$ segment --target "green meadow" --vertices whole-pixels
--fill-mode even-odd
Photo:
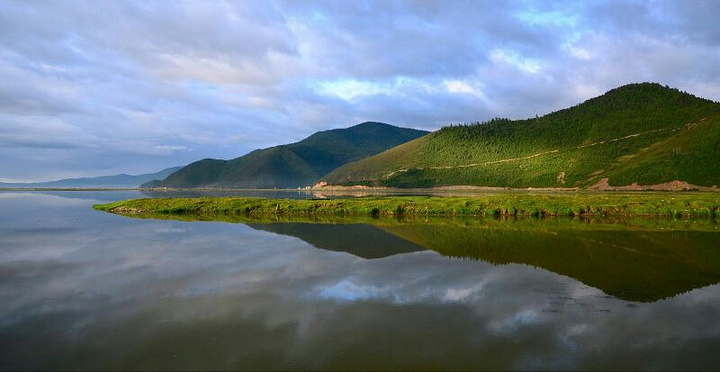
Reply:
[[[154,198],[136,199],[96,205],[94,209],[120,214],[160,214],[218,216],[238,215],[259,216],[431,216],[650,216],[696,216],[715,217],[720,207],[720,193],[703,193],[695,192],[675,193],[667,192],[645,193],[598,193],[565,192],[561,193],[496,193],[465,197],[402,196],[335,199],[319,199],[303,200],[236,197],[210,198]]]

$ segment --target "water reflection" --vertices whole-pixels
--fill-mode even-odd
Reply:
[[[540,220],[532,219],[501,222],[468,220],[410,221],[390,221],[379,219],[373,225],[294,223],[248,224],[254,228],[297,237],[318,248],[346,252],[365,258],[375,258],[428,249],[449,257],[474,259],[494,264],[526,264],[573,278],[615,297],[629,301],[650,302],[680,294],[691,290],[720,282],[720,259],[719,238],[714,221],[693,221],[706,231],[626,229],[628,225],[606,224],[597,227],[580,220],[566,219]],[[667,221],[662,227],[686,228],[682,221]]]
[[[55,195],[30,194],[0,199],[0,369],[539,369],[713,369],[719,365],[720,325],[715,321],[720,309],[720,285],[704,286],[671,298],[646,303],[621,300],[545,265],[544,256],[591,261],[611,262],[602,267],[611,276],[615,258],[602,258],[603,250],[588,250],[582,239],[552,240],[551,236],[563,236],[563,226],[540,225],[527,229],[501,221],[479,222],[455,221],[444,226],[422,221],[395,221],[349,227],[319,224],[254,225],[127,218],[91,210],[92,200],[62,198]],[[663,225],[634,237],[633,223],[579,234],[620,254],[630,249],[651,257],[654,249],[665,250],[656,261],[682,276],[698,267],[693,279],[717,272],[711,242],[717,243],[713,225],[700,224],[665,234]],[[516,261],[522,245],[540,248],[537,256],[522,256],[523,264],[496,264]],[[378,249],[370,251],[352,251],[352,240]],[[401,251],[386,250],[391,240],[403,245]],[[466,254],[472,248],[482,247],[482,258]],[[454,228],[466,240],[447,240]],[[566,242],[577,245],[583,254],[561,246]],[[517,229],[525,232],[499,247]],[[498,230],[496,225],[508,226],[506,232],[481,233]],[[671,269],[675,261],[683,262],[682,269]],[[667,240],[684,243],[674,248]],[[335,231],[321,237],[323,228]]]
[[[252,189],[238,190],[234,189],[182,190],[142,189],[138,191],[146,196],[156,198],[186,198],[209,197],[229,197],[233,196],[246,197],[302,199],[326,199],[389,196],[452,196],[456,197],[465,196],[469,197],[497,193],[501,191],[489,190],[472,190],[414,189],[410,190],[396,189],[366,189],[324,190],[302,189]],[[526,193],[531,192],[526,190],[506,190],[502,193]],[[531,191],[536,194],[546,193],[542,191]]]
[[[156,198],[189,198],[212,197],[243,197],[301,199],[325,199],[388,196],[437,196],[470,197],[497,193],[500,191],[488,190],[471,190],[415,189],[411,190],[393,189],[377,189],[367,190],[363,189],[331,190],[289,189],[180,189],[165,190],[161,189],[95,190],[75,190],[69,189],[61,190],[25,189],[0,189],[0,198],[4,195],[23,194],[57,195],[64,198],[89,199],[107,201],[149,197]],[[506,190],[502,193],[524,193],[541,194],[554,192],[531,190]]]
[[[65,199],[73,199],[90,200],[102,202],[110,202],[122,200],[146,197],[144,194],[136,190],[118,190],[96,191],[77,190],[67,191],[62,191],[44,190],[40,191],[34,190],[0,190],[0,199],[5,199],[23,197],[31,198],[34,194],[41,197],[50,195]]]
[[[173,190],[151,189],[144,189],[139,191],[148,197],[185,197],[189,198],[202,197],[227,197],[232,196],[274,198],[305,199],[327,199],[342,198],[409,195],[418,196],[472,196],[480,194],[495,193],[498,191],[446,190],[435,190],[431,189],[421,190],[415,189],[411,190],[393,189],[366,189],[324,190],[302,189],[247,189],[243,190],[225,189],[204,190],[200,189],[196,190]],[[522,193],[528,191],[504,191],[507,192],[518,192]]]
[[[217,189],[211,190],[165,190],[159,189],[123,190],[54,190],[15,189],[11,190],[0,190],[0,197],[11,195],[26,194],[53,195],[65,198],[97,200],[106,202],[127,199],[151,197],[156,198],[189,198],[212,197],[246,197],[300,199],[325,199],[355,197],[409,195],[463,196],[469,193],[443,191],[412,192],[399,190],[376,190],[372,191],[352,190],[321,191],[288,189],[266,190],[262,189],[230,190]],[[471,193],[469,195],[478,195]]]
[[[393,255],[421,251],[427,248],[396,236],[383,230],[370,225],[362,224],[327,224],[305,223],[271,223],[259,224],[252,223],[247,225],[255,229],[297,237],[317,248],[333,251],[346,252],[362,258],[369,259],[383,258]]]

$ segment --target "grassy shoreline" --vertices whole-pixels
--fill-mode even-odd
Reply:
[[[173,198],[153,198],[137,199],[94,205],[93,209],[124,215],[158,214],[189,215],[304,216],[489,216],[694,216],[717,217],[720,213],[720,194],[714,193],[665,193],[631,194],[514,194],[508,193],[481,195],[470,197],[399,196],[316,200],[270,199],[243,197]]]

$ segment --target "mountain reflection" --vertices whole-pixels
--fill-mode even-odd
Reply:
[[[428,249],[371,225],[361,224],[340,224],[336,225],[330,224],[300,223],[275,223],[273,224],[246,224],[255,229],[297,237],[317,248],[333,251],[344,252],[366,259],[373,259],[424,250]]]
[[[248,223],[251,228],[297,237],[319,249],[345,252],[367,259],[379,258],[428,249],[449,257],[474,259],[496,264],[526,264],[572,278],[620,299],[639,302],[651,302],[670,297],[695,289],[720,282],[720,250],[718,244],[720,234],[716,232],[717,226],[713,221],[690,221],[698,231],[688,230],[688,221],[661,220],[597,221],[594,225],[586,221],[557,219],[553,220],[527,220],[482,222],[457,220],[436,221],[396,221],[392,223],[381,220],[364,224],[274,223]]]
[[[717,225],[713,221],[646,219],[620,220],[537,220],[288,218],[273,215],[261,220],[244,216],[203,216],[207,219],[241,223],[197,222],[194,216],[154,216],[150,219],[129,218],[93,210],[90,205],[112,194],[76,198],[80,194],[0,193],[0,326],[0,370],[152,370],[183,369],[206,370],[354,370],[361,369],[396,370],[445,369],[449,370],[578,369],[609,370],[679,369],[712,370],[719,364],[720,329],[715,322],[720,309],[720,285],[708,286],[666,300],[653,301],[717,281]],[[633,303],[612,296],[642,301]]]

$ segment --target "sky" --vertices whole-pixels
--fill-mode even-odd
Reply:
[[[258,148],[295,142],[323,129],[343,128],[369,120],[432,131],[448,124],[489,120],[494,117],[526,118],[568,107],[627,83],[650,81],[672,86],[702,97],[720,101],[720,1],[427,1],[144,1],[3,1],[0,7],[0,182],[45,181],[68,177],[150,173],[204,158],[233,158]]]

